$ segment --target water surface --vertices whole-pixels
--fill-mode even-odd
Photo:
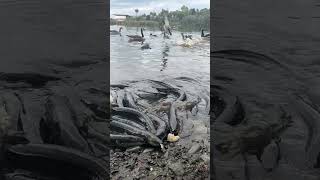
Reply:
[[[124,28],[122,36],[116,35],[112,35],[110,38],[110,67],[111,79],[110,77],[111,84],[126,80],[137,80],[149,78],[154,79],[174,78],[183,76],[192,78],[202,82],[204,86],[209,86],[210,64],[209,54],[210,55],[209,41],[200,41],[200,32],[194,32],[192,33],[195,39],[199,39],[199,42],[192,47],[183,47],[178,45],[182,43],[182,38],[180,32],[174,31],[171,39],[165,39],[161,36],[161,32],[147,29],[144,32],[146,40],[145,42],[150,44],[151,49],[141,50],[141,43],[134,43],[136,42],[129,43],[127,35],[133,35],[137,34],[140,35],[140,29],[134,28]],[[149,36],[150,33],[158,35],[158,37],[153,37]],[[116,26],[111,26],[110,29],[120,29]]]

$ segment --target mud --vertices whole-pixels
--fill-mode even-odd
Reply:
[[[180,78],[174,79],[167,79],[159,81],[149,80],[145,80],[133,82],[123,82],[127,85],[124,90],[131,93],[136,101],[137,106],[134,106],[153,120],[155,115],[159,120],[165,122],[164,126],[165,132],[164,136],[160,133],[156,135],[162,140],[163,148],[159,146],[154,146],[147,141],[138,147],[134,144],[130,147],[122,148],[116,143],[111,150],[111,171],[112,179],[209,179],[209,172],[210,168],[209,164],[210,144],[209,111],[205,111],[210,104],[202,97],[208,97],[209,93],[205,93],[206,88],[199,86],[195,80]],[[167,137],[169,133],[174,133],[181,138],[175,142],[168,142]],[[121,90],[117,88],[110,90],[116,92],[112,94],[121,93]],[[111,126],[111,133],[118,131]],[[159,128],[157,121],[154,121],[155,127]],[[173,118],[175,123],[173,128],[172,122]],[[172,104],[174,104],[174,111],[172,109]],[[198,94],[203,93],[200,98]],[[130,121],[134,120],[129,116]],[[143,130],[148,131],[148,127]],[[111,106],[117,106],[116,103]],[[151,112],[153,116],[148,115]],[[125,107],[127,103],[123,103]],[[170,114],[174,113],[174,117]]]

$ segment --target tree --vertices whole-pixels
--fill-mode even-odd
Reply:
[[[185,13],[188,13],[188,7],[184,5],[181,7],[181,11]]]
[[[136,18],[139,11],[138,9],[135,9],[136,16]]]
[[[146,18],[146,20],[150,20],[150,15],[147,15]]]

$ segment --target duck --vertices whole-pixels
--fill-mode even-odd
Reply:
[[[188,39],[192,40],[192,35],[184,35],[184,33],[181,33],[183,41],[184,40]]]
[[[150,45],[148,44],[150,43],[145,43],[145,44],[141,46],[141,48],[142,50],[147,49],[151,49]]]
[[[139,35],[127,35],[130,39],[129,40],[130,42],[135,41],[143,42],[145,40],[143,32],[143,28],[141,28],[141,36]]]
[[[121,30],[124,28],[120,27],[119,30],[120,31],[114,30],[110,30],[110,35],[120,35],[121,37]]]
[[[203,37],[210,38],[210,34],[208,33],[209,34],[204,34],[204,30],[202,28],[201,33],[201,37]]]
[[[158,36],[151,33],[150,32],[150,36],[154,37],[158,37]]]
[[[166,39],[170,39],[169,35],[164,32],[163,34],[165,35],[163,36],[165,40]]]

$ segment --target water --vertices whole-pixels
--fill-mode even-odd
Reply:
[[[231,174],[239,172],[247,172],[239,175],[239,179],[259,179],[265,176],[261,163],[257,158],[261,156],[261,150],[266,149],[265,156],[269,159],[276,157],[278,153],[267,152],[275,138],[281,138],[279,145],[282,156],[270,175],[276,179],[315,179],[319,178],[319,172],[316,168],[316,159],[320,157],[316,153],[320,152],[319,145],[318,120],[320,115],[314,111],[320,103],[319,96],[320,71],[319,66],[319,33],[316,33],[320,27],[319,14],[319,4],[315,1],[283,1],[279,2],[273,1],[261,1],[257,2],[245,1],[238,3],[228,0],[217,2],[213,18],[215,46],[212,53],[214,60],[212,68],[213,75],[212,84],[225,88],[234,96],[238,96],[244,109],[242,113],[245,115],[241,124],[232,127],[223,127],[216,125],[217,137],[215,143],[218,146],[231,143],[235,145],[239,143],[242,147],[230,147],[230,152],[235,152],[244,147],[246,155],[236,155],[224,162],[220,158],[219,154],[213,155],[216,169],[217,179],[228,179],[226,174]],[[289,122],[284,116],[290,115]],[[298,93],[303,99],[294,96]],[[242,162],[245,166],[239,166]],[[306,102],[313,106],[308,106]],[[295,173],[298,169],[299,174]]]
[[[111,79],[110,77],[111,84],[129,80],[139,80],[148,78],[153,79],[159,79],[181,77],[181,76],[190,77],[197,80],[207,87],[209,86],[210,72],[210,42],[205,40],[201,41],[200,38],[200,32],[191,33],[199,42],[190,48],[178,46],[182,43],[182,38],[180,32],[174,31],[171,39],[163,39],[160,31],[155,31],[147,29],[144,33],[146,39],[145,43],[149,43],[152,49],[140,50],[141,43],[129,43],[126,35],[139,34],[140,36],[140,28],[137,34],[137,28],[133,27],[134,28],[124,28],[122,36],[116,35],[112,35],[110,38],[110,67]],[[158,35],[158,37],[149,37],[150,33]],[[110,29],[120,29],[116,26],[111,26]]]

